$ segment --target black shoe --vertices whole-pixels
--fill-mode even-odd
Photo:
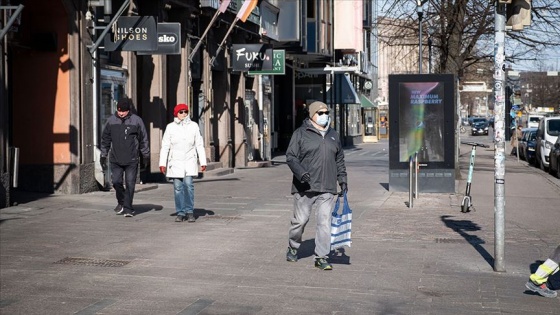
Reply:
[[[175,222],[180,222],[184,221],[184,216],[180,215],[177,215],[175,219]]]
[[[187,213],[187,221],[191,223],[196,221],[196,220],[193,213]]]
[[[115,213],[118,215],[122,215],[123,213],[123,206],[120,204],[118,204],[114,209]]]
[[[124,208],[123,209],[124,217],[133,217],[134,215],[133,211],[127,208],[122,207]]]
[[[295,249],[290,247],[289,246],[286,255],[286,257],[287,261],[292,262],[297,262],[298,259],[297,254],[297,249]]]

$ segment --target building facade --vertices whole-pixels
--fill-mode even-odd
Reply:
[[[365,132],[362,102],[376,100],[376,79],[372,75],[372,51],[365,51],[364,41],[371,43],[373,1],[352,1],[246,0],[256,5],[242,22],[238,17],[245,0],[230,0],[224,9],[220,0],[3,0],[2,27],[13,22],[3,39],[1,75],[3,86],[0,102],[1,120],[1,207],[10,206],[12,190],[68,194],[76,194],[109,188],[109,173],[98,165],[100,137],[107,118],[115,112],[116,101],[124,97],[132,98],[135,112],[142,117],[149,134],[151,157],[151,168],[141,171],[139,180],[146,182],[164,180],[158,169],[160,142],[166,125],[172,118],[173,107],[178,103],[188,103],[191,117],[201,125],[208,160],[229,168],[244,167],[255,161],[269,160],[277,152],[285,149],[293,131],[303,120],[305,113],[304,105],[313,100],[326,100],[337,114],[335,126],[350,143],[360,142]],[[231,66],[237,56],[232,47],[261,44],[283,52],[284,73],[259,74],[236,70]],[[157,25],[157,49],[150,51],[115,43],[123,18],[154,20]],[[171,35],[159,32],[162,24],[178,26],[180,31],[178,50],[173,53],[160,51],[161,42],[170,41]],[[356,96],[350,103],[340,97],[346,82]],[[337,10],[352,12],[355,17],[352,21],[336,14]],[[336,27],[346,27],[352,38],[336,34]],[[11,18],[19,4],[25,6],[17,18]],[[143,37],[140,30],[128,39]]]

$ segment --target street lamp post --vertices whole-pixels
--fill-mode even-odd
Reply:
[[[429,50],[428,73],[432,73],[433,69],[432,64],[432,46],[433,42],[432,39],[434,32],[435,34],[435,29],[433,26],[429,26],[428,29],[428,42]]]
[[[423,8],[422,6],[426,0],[417,0],[417,11],[419,22],[419,74],[423,73],[422,72],[422,28]]]

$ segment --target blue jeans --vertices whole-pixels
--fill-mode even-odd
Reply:
[[[176,211],[177,215],[184,216],[188,213],[194,213],[194,193],[193,176],[186,176],[183,178],[174,178],[173,180]]]

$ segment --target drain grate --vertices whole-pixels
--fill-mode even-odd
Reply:
[[[54,263],[57,264],[82,265],[89,266],[112,267],[121,267],[131,262],[129,261],[122,260],[100,259],[88,258],[70,257],[66,257]]]

